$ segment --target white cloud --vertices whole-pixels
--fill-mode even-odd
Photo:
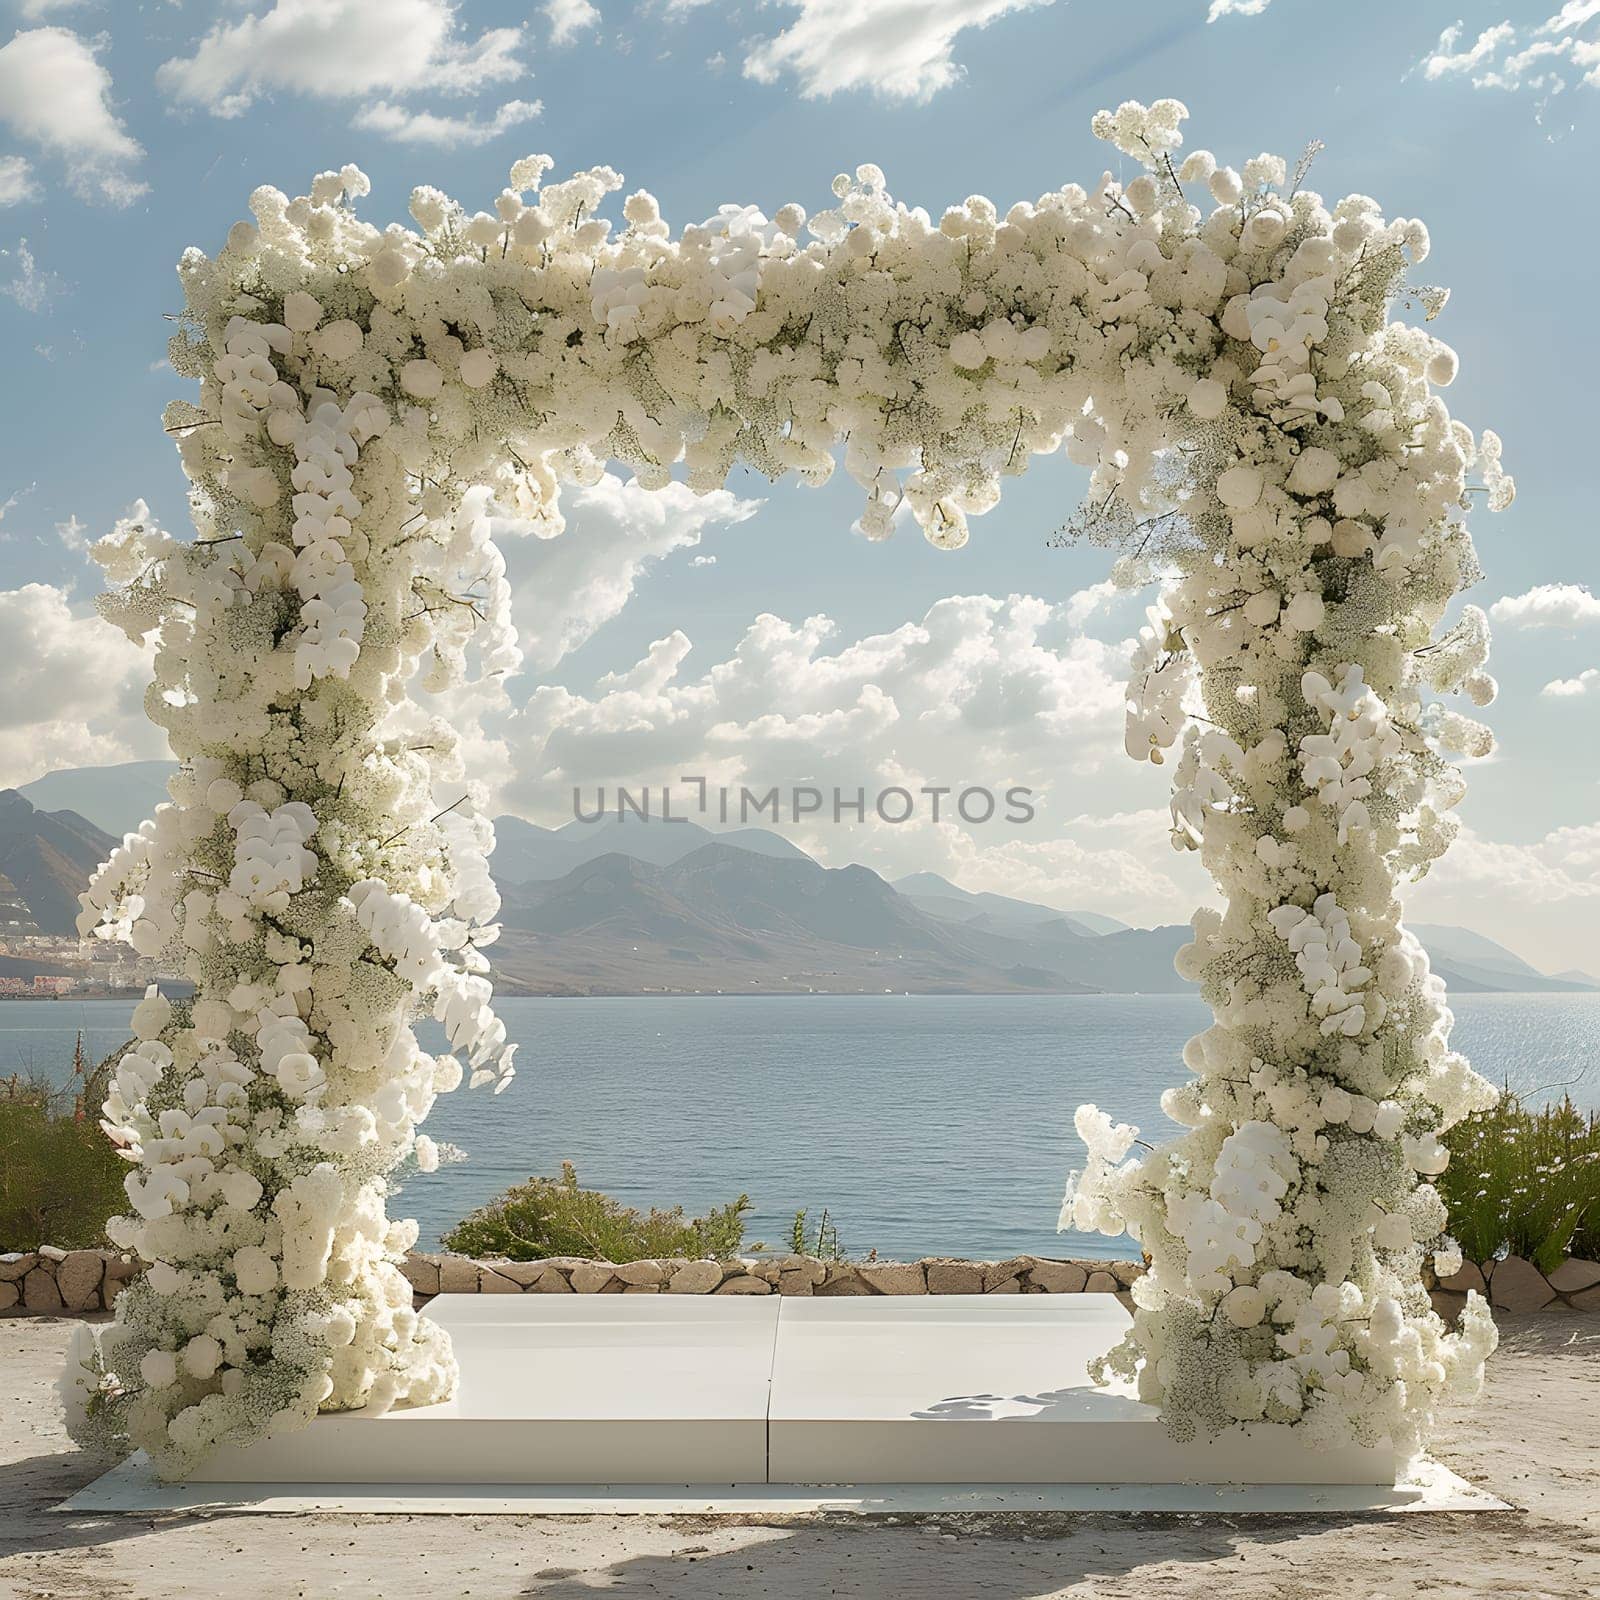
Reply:
[[[1463,24],[1459,21],[1444,29],[1435,48],[1418,64],[1427,81],[1467,76],[1476,90],[1532,91],[1541,108],[1569,86],[1562,69],[1568,64],[1580,71],[1582,83],[1600,88],[1600,42],[1582,39],[1576,31],[1600,14],[1600,0],[1571,0],[1531,31],[1531,42],[1518,44],[1529,37],[1507,20],[1481,31],[1471,45],[1462,49]]]
[[[30,484],[23,488],[12,492],[4,501],[0,501],[0,525],[4,523],[6,517],[19,503],[23,497],[32,492],[36,485]],[[0,526],[0,542],[11,539],[11,534],[4,531],[2,526]]]
[[[1447,76],[1473,73],[1515,38],[1515,30],[1509,22],[1503,22],[1482,31],[1467,49],[1459,49],[1463,33],[1463,24],[1458,21],[1444,29],[1433,51],[1422,60],[1423,77],[1431,81]]]
[[[55,768],[122,761],[162,753],[162,738],[143,716],[143,691],[150,672],[146,653],[97,615],[74,617],[64,589],[36,583],[0,593],[0,786],[16,786]]]
[[[513,591],[513,613],[529,667],[538,671],[552,667],[623,610],[644,571],[674,551],[698,546],[706,529],[742,522],[758,510],[761,502],[742,499],[723,489],[699,496],[676,481],[659,491],[649,491],[609,473],[596,486],[562,493],[567,532],[552,540],[518,536],[518,523],[498,519],[496,529]]]
[[[1169,843],[1170,818],[1165,808],[1096,816],[1085,815],[1067,819],[1055,836],[1036,838],[1029,829],[1019,836],[988,844],[963,829],[947,829],[942,839],[915,841],[922,854],[887,875],[929,868],[973,892],[991,892],[1058,907],[1097,911],[1142,927],[1186,921],[1199,904],[1215,901],[1215,890],[1192,854],[1173,853]]]
[[[1543,584],[1518,595],[1499,598],[1488,610],[1492,621],[1511,627],[1558,627],[1569,628],[1600,623],[1600,600],[1585,587],[1572,584]]]
[[[0,156],[0,207],[16,204],[35,199],[39,193],[30,164],[25,158],[18,156]]]
[[[1085,638],[1068,617],[1069,607],[1025,596],[965,595],[939,601],[917,620],[838,648],[833,623],[821,615],[796,623],[769,614],[755,618],[729,657],[691,672],[691,642],[681,630],[660,639],[630,669],[604,676],[587,695],[554,684],[536,688],[521,711],[496,718],[473,752],[499,791],[492,804],[553,824],[570,817],[575,785],[592,808],[595,786],[674,786],[674,810],[694,812],[696,789],[683,778],[704,775],[714,797],[709,822],[718,822],[717,789],[727,787],[736,824],[739,792],[814,786],[826,795],[822,819],[784,816],[782,832],[829,865],[861,862],[890,877],[917,870],[937,870],[968,887],[1105,910],[1136,923],[1181,920],[1208,891],[1197,860],[1170,850],[1161,774],[1124,761],[1120,735],[1127,647]],[[990,790],[1000,803],[996,820],[969,826],[958,819],[955,795],[971,786]],[[891,825],[872,816],[872,798],[894,785],[918,795],[913,820]],[[1029,823],[1006,822],[1005,790],[1015,785],[1034,791],[1037,814]],[[832,791],[868,795],[866,820],[832,817]],[[937,819],[927,787],[946,788]],[[748,819],[770,827],[770,814]]]
[[[1048,783],[1061,772],[1097,770],[1119,751],[1126,649],[1079,636],[1066,624],[1063,608],[1026,596],[965,595],[938,600],[920,619],[832,650],[836,624],[819,614],[796,624],[768,612],[751,622],[731,655],[694,677],[681,671],[692,647],[681,629],[656,642],[634,667],[602,677],[591,697],[555,685],[535,689],[519,719],[530,740],[529,753],[564,773],[583,771],[587,782],[676,772],[686,759],[769,783],[808,782],[825,766],[854,783],[912,771],[931,781]]]
[[[1226,15],[1237,15],[1249,17],[1260,16],[1266,9],[1272,0],[1212,0],[1207,16],[1207,22],[1211,23]]]
[[[85,3],[85,0],[19,0],[18,7],[20,16],[27,21],[39,21],[56,12],[73,9]]]
[[[551,27],[550,44],[558,47],[569,42],[582,32],[595,28],[602,21],[600,11],[588,0],[547,0],[543,8]]]
[[[1560,11],[1548,19],[1537,31],[1543,34],[1561,33],[1581,25],[1600,14],[1600,0],[1568,0]]]
[[[952,55],[955,38],[964,30],[983,27],[1011,12],[1052,4],[1054,0],[882,0],[870,5],[858,0],[782,0],[801,14],[781,34],[750,45],[743,64],[746,75],[768,84],[791,72],[807,98],[825,97],[844,90],[869,89],[885,99],[924,102],[959,79],[963,71]]]
[[[62,288],[61,280],[54,274],[40,269],[27,241],[24,237],[13,250],[0,250],[0,261],[14,262],[14,269],[9,279],[0,283],[0,294],[14,301],[22,310],[35,315],[43,311]]]
[[[1600,827],[1600,823],[1556,828],[1530,844],[1503,843],[1484,838],[1466,826],[1449,852],[1407,896],[1406,911],[1409,921],[1452,923],[1471,927],[1507,945],[1546,971],[1592,966],[1600,929]]]
[[[360,110],[352,119],[352,126],[383,134],[402,143],[425,144],[448,148],[485,145],[513,128],[538,118],[543,112],[542,102],[514,100],[501,105],[491,119],[484,120],[468,116],[451,117],[424,111],[415,111],[391,102],[379,101]]]
[[[1540,692],[1544,696],[1559,698],[1583,696],[1600,687],[1600,669],[1590,668],[1581,672],[1578,676],[1568,679],[1559,679],[1546,683]]]
[[[234,21],[219,21],[187,57],[168,59],[157,72],[157,84],[181,103],[199,105],[224,118],[240,115],[261,96],[276,91],[333,99],[360,99],[374,94],[471,93],[489,84],[519,80],[527,71],[515,52],[522,39],[521,27],[488,28],[473,39],[462,35],[452,0],[276,0],[270,7]]]
[[[145,154],[111,108],[111,76],[97,59],[93,47],[67,28],[44,27],[20,32],[0,49],[0,118],[18,138],[62,162],[70,189],[81,197],[124,206],[146,192],[147,186],[129,176],[129,169]]]
[[[1127,593],[1112,580],[1107,579],[1072,594],[1066,603],[1065,612],[1068,622],[1076,628],[1081,628],[1095,612],[1108,608]]]
[[[74,514],[70,514],[66,520],[55,524],[56,535],[65,549],[75,554],[86,555],[89,548],[88,527]]]

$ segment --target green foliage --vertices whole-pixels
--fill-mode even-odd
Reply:
[[[836,1226],[831,1223],[828,1211],[824,1208],[814,1233],[808,1233],[807,1226],[808,1211],[804,1208],[796,1212],[791,1228],[790,1247],[794,1254],[811,1256],[819,1259],[839,1261],[848,1259]]]
[[[682,1206],[643,1213],[606,1194],[580,1189],[573,1164],[563,1163],[560,1179],[535,1177],[512,1188],[463,1220],[444,1237],[445,1248],[465,1255],[527,1260],[564,1256],[585,1257],[621,1263],[647,1258],[729,1258],[738,1254],[744,1238],[745,1216],[753,1207],[747,1194],[698,1218],[686,1218]]]
[[[1530,1112],[1508,1088],[1497,1106],[1464,1121],[1445,1135],[1452,1158],[1438,1185],[1450,1211],[1451,1229],[1468,1259],[1491,1259],[1504,1246],[1549,1272],[1568,1254],[1600,1258],[1600,1114],[1579,1112],[1569,1099]]]
[[[127,1208],[123,1180],[127,1167],[86,1108],[81,1060],[75,1083],[63,1090],[16,1077],[0,1081],[0,1250],[27,1250],[46,1243],[69,1249],[105,1245],[105,1220]]]

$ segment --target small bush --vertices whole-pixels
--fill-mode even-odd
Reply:
[[[808,1229],[808,1211],[803,1208],[796,1212],[791,1228],[790,1249],[795,1254],[831,1261],[845,1261],[848,1257],[836,1227],[831,1220],[828,1210],[824,1208],[814,1231]]]
[[[560,1179],[535,1177],[510,1189],[464,1219],[442,1239],[446,1249],[465,1255],[499,1257],[522,1261],[564,1256],[586,1257],[620,1263],[647,1258],[729,1258],[739,1253],[751,1202],[747,1194],[701,1218],[686,1218],[682,1206],[643,1213],[604,1193],[580,1189],[573,1164],[563,1163]]]
[[[45,1243],[67,1248],[89,1248],[105,1244],[106,1219],[127,1209],[123,1180],[127,1167],[85,1106],[77,1086],[56,1091],[43,1084],[14,1077],[0,1082],[0,1250],[28,1250]]]
[[[1569,1254],[1600,1259],[1600,1114],[1578,1112],[1570,1099],[1530,1112],[1508,1088],[1497,1106],[1457,1125],[1445,1138],[1452,1158],[1438,1185],[1450,1211],[1451,1229],[1469,1260],[1487,1260],[1505,1248],[1550,1271]]]

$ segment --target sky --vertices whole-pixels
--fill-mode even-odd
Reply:
[[[1549,970],[1594,964],[1600,917],[1600,570],[1590,493],[1596,340],[1591,288],[1600,227],[1591,198],[1600,142],[1600,0],[1481,5],[1434,0],[1150,0],[643,0],[0,0],[0,782],[165,753],[142,717],[145,658],[92,614],[98,579],[86,546],[141,496],[169,528],[185,525],[184,483],[159,413],[186,389],[163,359],[184,247],[216,248],[258,184],[303,194],[314,172],[354,161],[372,177],[369,218],[403,220],[411,187],[428,182],[476,209],[494,198],[517,157],[548,151],[559,173],[606,162],[655,195],[674,224],[704,220],[723,202],[822,207],[834,173],[877,162],[896,197],[935,211],[977,192],[1005,205],[1127,164],[1088,132],[1096,108],[1174,95],[1190,107],[1187,140],[1229,162],[1324,142],[1309,182],[1329,199],[1359,191],[1430,226],[1429,274],[1453,292],[1434,330],[1461,354],[1451,411],[1500,433],[1520,492],[1512,510],[1474,523],[1485,576],[1470,597],[1494,619],[1497,753],[1471,765],[1461,844],[1409,898],[1414,918],[1473,926]],[[567,498],[563,538],[505,540],[528,664],[502,704],[476,715],[473,759],[494,807],[554,825],[572,816],[572,790],[700,776],[732,788],[1029,787],[1038,797],[1029,823],[934,821],[925,797],[910,823],[806,821],[784,830],[827,863],[941,872],[960,884],[1149,923],[1181,919],[1207,892],[1201,871],[1167,844],[1166,775],[1121,756],[1122,676],[1143,600],[1109,592],[1105,552],[1049,545],[1078,502],[1085,475],[1058,458],[1037,461],[957,553],[932,550],[910,525],[879,545],[854,533],[854,486],[773,485],[742,471],[717,495],[647,494],[615,477]]]

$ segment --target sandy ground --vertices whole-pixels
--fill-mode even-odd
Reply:
[[[1450,1467],[1519,1508],[1511,1512],[1327,1518],[1063,1515],[868,1519],[795,1519],[263,1516],[65,1517],[48,1509],[94,1475],[63,1436],[50,1388],[72,1324],[61,1319],[0,1321],[0,1595],[9,1600],[269,1600],[342,1596],[515,1597],[568,1600],[601,1592],[689,1600],[905,1597],[909,1600],[1038,1600],[1052,1596],[1228,1600],[1411,1600],[1600,1596],[1600,1319],[1550,1312],[1507,1321],[1483,1401],[1450,1414],[1436,1452]]]

